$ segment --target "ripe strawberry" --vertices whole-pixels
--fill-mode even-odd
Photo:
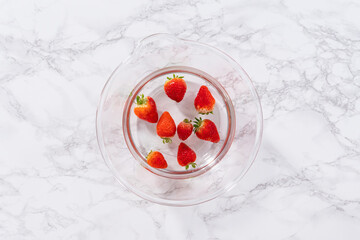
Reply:
[[[190,165],[194,168],[196,167],[196,162],[195,164],[196,158],[196,153],[188,146],[184,143],[180,143],[180,144],[178,148],[177,158],[178,162],[181,166],[185,166],[185,168],[187,171]]]
[[[158,136],[159,136],[163,139],[163,143],[171,143],[172,141],[170,138],[174,136],[176,131],[176,126],[174,121],[169,113],[170,112],[165,111],[161,116],[157,124],[156,128]]]
[[[213,111],[215,103],[215,99],[214,98],[207,87],[203,85],[204,86],[201,86],[197,95],[194,101],[195,108],[200,114],[204,114],[208,115],[210,113],[214,113],[211,111]]]
[[[210,141],[216,143],[220,141],[220,139],[216,126],[211,120],[207,119],[202,120],[201,116],[199,119],[195,117],[196,121],[194,121],[194,131],[198,138],[199,138],[203,140]]]
[[[185,119],[183,121],[178,124],[177,129],[177,133],[179,138],[184,141],[190,136],[193,130],[193,127],[191,123],[191,120]]]
[[[157,168],[167,168],[167,163],[164,157],[160,152],[156,151],[150,151],[146,158],[147,159],[147,163],[152,167]]]
[[[158,119],[158,115],[156,106],[155,102],[152,98],[148,96],[144,98],[144,96],[143,94],[136,97],[136,107],[134,108],[134,112],[139,118],[149,122],[152,123],[156,123]]]
[[[165,82],[164,87],[165,92],[169,98],[177,102],[179,102],[183,99],[186,92],[187,86],[184,80],[183,81],[183,76],[175,76],[175,74],[173,74],[173,78],[167,77],[168,80]]]

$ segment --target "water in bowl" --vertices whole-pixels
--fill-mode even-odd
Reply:
[[[170,70],[160,70],[145,77],[135,88],[129,98],[129,106],[127,114],[128,118],[127,124],[130,144],[134,149],[136,153],[142,156],[143,164],[146,164],[146,156],[151,151],[158,151],[163,154],[168,164],[168,168],[159,170],[168,173],[179,174],[196,171],[203,168],[209,164],[223,151],[225,144],[228,140],[230,123],[229,110],[232,105],[230,99],[227,99],[227,95],[221,86],[214,78],[199,70],[187,67],[183,69]],[[159,116],[159,118],[164,111],[168,111],[177,125],[186,118],[194,121],[196,118],[209,119],[216,124],[221,140],[217,143],[201,140],[193,133],[189,138],[184,141],[179,139],[177,133],[172,139],[172,143],[168,143],[164,144],[162,140],[156,133],[156,123],[150,123],[140,119],[134,114],[133,110],[135,106],[134,99],[140,94],[152,97],[156,103]],[[182,101],[178,103],[167,96],[164,90],[164,84],[168,77],[172,77],[173,74],[184,77],[187,87],[186,93]],[[194,100],[199,90],[202,85],[207,86],[215,99],[216,103],[212,114],[204,115],[199,114],[195,109],[194,104]],[[197,166],[194,170],[191,166],[188,171],[177,163],[178,145],[183,142],[196,152],[197,158],[196,160]]]

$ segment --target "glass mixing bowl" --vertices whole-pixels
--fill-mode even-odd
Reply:
[[[196,204],[210,200],[231,189],[244,175],[254,161],[260,145],[262,133],[262,112],[259,99],[250,79],[244,70],[229,56],[217,49],[202,43],[180,39],[168,34],[154,34],[140,41],[131,56],[114,71],[107,82],[102,92],[97,112],[97,120],[96,125],[98,142],[103,158],[118,180],[126,187],[139,196],[150,201],[161,204],[175,206],[184,206]],[[177,124],[185,118],[193,119],[199,117],[210,119],[217,125],[220,137],[220,143],[212,143],[198,139],[193,133],[185,142],[197,153],[197,168],[186,170],[178,165],[176,158],[178,145],[181,141],[175,136],[171,144],[163,144],[162,140],[156,135],[156,125],[138,119],[133,112],[135,97],[140,94],[153,97],[157,105],[159,116],[165,111],[169,111]],[[216,100],[214,114],[202,116],[196,113],[193,103],[194,99],[201,85],[207,85]],[[163,88],[165,80],[174,74],[184,76],[188,88],[184,98],[180,103],[170,100],[165,94]],[[157,150],[163,153],[169,165],[167,169],[159,169],[153,168],[146,163],[146,156],[150,150]]]

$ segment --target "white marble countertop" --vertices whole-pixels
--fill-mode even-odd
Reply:
[[[0,1],[0,239],[87,239],[346,239],[360,239],[360,2],[356,0],[317,0],[295,1],[283,0],[241,1],[153,1],[81,1]],[[151,33],[167,32],[181,37],[208,43],[227,52],[242,65],[252,78],[261,98],[264,112],[264,131],[263,142],[258,156],[249,172],[236,188],[219,198],[198,206],[180,208],[161,206],[142,200],[118,184],[102,160],[96,141],[95,126],[95,113],[101,89],[114,68],[133,50],[135,42]]]

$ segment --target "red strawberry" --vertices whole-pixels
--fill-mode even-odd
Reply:
[[[178,148],[177,158],[178,162],[181,166],[185,166],[186,171],[188,169],[190,165],[194,168],[196,167],[196,162],[195,164],[196,158],[196,153],[188,146],[184,143],[180,143],[179,147]]]
[[[169,113],[170,112],[165,111],[161,116],[157,124],[156,128],[158,136],[161,136],[159,137],[163,138],[163,143],[171,143],[172,141],[170,138],[174,136],[176,131],[176,126],[174,121]]]
[[[147,163],[152,167],[157,168],[167,168],[167,163],[164,157],[160,152],[156,151],[150,151],[146,158],[147,159]]]
[[[213,111],[215,103],[215,99],[214,98],[207,87],[203,85],[204,86],[201,86],[197,95],[194,101],[195,109],[201,114],[205,114],[214,113],[211,111]]]
[[[193,130],[193,127],[191,123],[191,120],[185,119],[183,121],[178,124],[177,129],[177,133],[179,138],[184,141],[190,136]]]
[[[173,74],[173,78],[167,77],[168,80],[165,82],[164,87],[165,92],[169,98],[177,102],[179,102],[183,99],[186,92],[187,86],[184,80],[183,81],[183,76],[175,76],[175,74]]]
[[[194,121],[194,131],[198,138],[199,138],[203,140],[210,141],[216,143],[220,141],[220,139],[216,126],[211,120],[207,119],[202,120],[201,116],[199,119],[195,117],[196,121]]]
[[[134,108],[134,112],[139,118],[149,122],[152,123],[156,123],[158,119],[158,115],[156,106],[155,101],[149,96],[145,98],[144,97],[143,93],[140,97],[140,95],[136,97],[136,107]]]

